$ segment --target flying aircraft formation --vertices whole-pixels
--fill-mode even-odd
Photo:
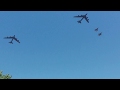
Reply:
[[[87,16],[87,13],[83,15],[78,15],[73,17],[78,18],[82,18],[76,22],[80,23],[81,23],[81,22],[84,18],[88,24],[89,22],[89,20]],[[15,36],[14,34],[14,36],[6,37],[3,38],[6,39],[11,39],[11,41],[9,43],[13,44],[13,40],[17,41],[19,44],[20,42]],[[98,36],[101,36],[102,34],[102,32],[98,33]],[[98,28],[96,28],[95,30],[97,33],[98,29]]]
[[[85,15],[78,15],[73,17],[77,18],[81,18],[82,19],[76,22],[80,23],[81,23],[81,22],[84,18],[89,24],[89,20],[87,16],[87,12]],[[97,35],[99,36],[103,35],[102,34],[102,32]],[[98,29],[98,28],[96,28],[95,30],[97,33]]]
[[[3,38],[6,39],[11,39],[11,41],[9,43],[13,44],[13,40],[17,41],[19,44],[20,42],[15,36],[14,34],[14,36],[6,37]]]
[[[101,32],[97,35],[100,36],[102,35],[102,32]],[[95,30],[97,33],[98,29],[98,28],[96,28]]]

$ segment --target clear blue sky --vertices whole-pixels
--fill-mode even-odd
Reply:
[[[0,50],[0,70],[2,70],[4,74],[8,74],[12,75],[12,79],[93,79],[120,78],[120,28],[120,11],[0,11],[0,43],[1,41]],[[87,23],[84,19],[80,25],[77,21],[81,19],[72,17],[76,15],[86,14],[87,12],[90,23]],[[16,35],[17,39],[19,39],[21,43],[20,44],[13,40],[13,44],[7,43],[11,40],[7,39],[2,39],[7,36],[12,36]],[[99,26],[98,33],[93,30]],[[98,36],[101,31],[103,35]]]

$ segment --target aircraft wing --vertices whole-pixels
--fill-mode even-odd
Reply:
[[[15,40],[19,43],[21,42],[15,38],[13,39]]]
[[[89,18],[88,20],[86,16],[85,19],[89,24]]]

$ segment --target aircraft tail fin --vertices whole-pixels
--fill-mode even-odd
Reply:
[[[81,21],[76,21],[79,23],[81,23]]]
[[[13,42],[11,40],[9,43],[13,44]]]

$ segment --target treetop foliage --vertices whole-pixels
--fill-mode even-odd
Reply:
[[[0,79],[12,79],[10,78],[13,77],[8,74],[4,75],[3,76],[2,71],[0,71]]]

